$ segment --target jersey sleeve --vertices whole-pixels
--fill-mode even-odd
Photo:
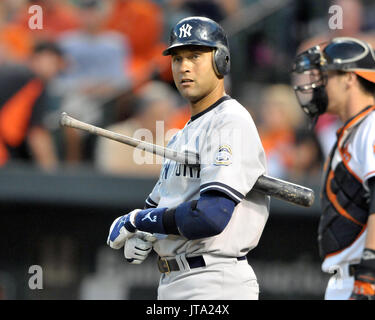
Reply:
[[[362,170],[363,175],[362,179],[365,186],[368,187],[368,181],[371,177],[375,177],[375,125],[374,120],[375,122],[375,117],[373,114],[372,117],[373,121],[370,121],[361,135],[361,139],[360,148],[359,154],[362,159],[361,159],[363,171]]]
[[[160,200],[160,195],[159,190],[161,182],[160,179],[159,179],[154,187],[152,191],[146,199],[145,202],[145,208],[155,208],[157,207]]]
[[[266,164],[264,151],[256,128],[250,114],[238,115],[222,114],[215,117],[215,123],[206,135],[200,149],[201,167],[200,175],[201,179],[200,192],[201,194],[210,190],[216,190],[224,193],[233,199],[236,203],[240,202],[253,187],[259,176],[266,173]]]

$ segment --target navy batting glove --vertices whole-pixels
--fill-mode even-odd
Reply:
[[[139,230],[151,233],[156,233],[165,234],[165,230],[163,224],[163,216],[167,208],[148,208],[150,209],[145,209],[138,212],[137,213],[134,224],[138,230]]]

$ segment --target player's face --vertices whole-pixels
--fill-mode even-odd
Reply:
[[[219,80],[213,68],[213,52],[211,48],[196,46],[188,46],[174,49],[172,56],[172,71],[175,84],[181,95],[193,103],[195,103],[210,94],[217,87]]]
[[[347,92],[346,88],[345,75],[339,74],[334,71],[328,71],[328,77],[326,87],[327,94],[328,98],[328,102],[327,113],[338,114],[340,113],[340,111],[345,104],[347,99]]]

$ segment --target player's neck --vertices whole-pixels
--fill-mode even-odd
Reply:
[[[347,121],[359,113],[365,108],[371,105],[375,105],[375,100],[373,96],[367,95],[356,95],[355,97],[353,96],[349,98],[345,107],[346,108],[342,108],[339,114],[340,119],[345,123]]]
[[[192,117],[198,114],[206,109],[212,105],[218,100],[226,94],[224,89],[224,85],[220,83],[216,86],[214,90],[212,91],[207,95],[198,101],[194,102],[190,102],[191,115]]]

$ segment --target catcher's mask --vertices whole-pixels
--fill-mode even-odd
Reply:
[[[375,83],[375,57],[373,49],[368,43],[354,38],[344,37],[332,39],[328,44],[318,45],[303,52],[296,57],[293,66],[293,86],[299,102],[304,112],[316,122],[317,118],[326,111],[328,104],[328,99],[325,87],[327,83],[328,75],[328,71],[333,70],[347,72],[354,72],[359,76],[367,80]]]

